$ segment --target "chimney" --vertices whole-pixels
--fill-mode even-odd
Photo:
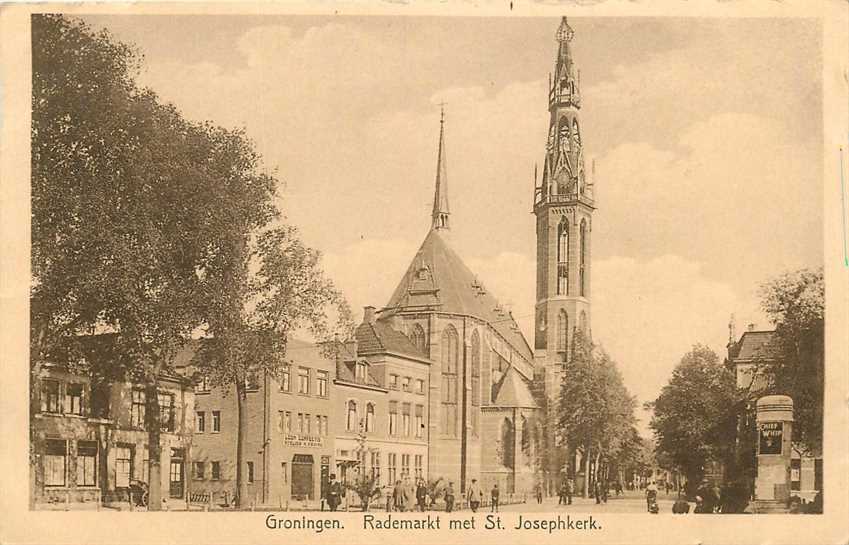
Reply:
[[[364,312],[363,323],[375,324],[375,306],[364,306]]]
[[[750,333],[751,332],[755,331],[756,325],[755,323],[749,323],[747,329]]]

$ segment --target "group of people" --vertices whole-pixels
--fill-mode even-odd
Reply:
[[[386,511],[425,511],[432,508],[435,500],[423,479],[419,479],[414,483],[410,477],[406,477],[402,480],[397,480],[393,486],[387,485],[385,490],[386,506]],[[483,500],[483,491],[475,478],[471,482],[466,492],[466,499],[469,507],[473,512],[477,512]],[[454,483],[450,481],[440,494],[443,498],[446,512],[453,512],[456,501],[456,493]],[[500,501],[500,491],[496,483],[490,493],[492,511],[497,513]]]
[[[433,500],[430,495],[426,483],[423,479],[418,479],[414,482],[409,476],[405,476],[402,480],[396,480],[393,486],[388,484],[384,487],[386,502],[386,509],[388,512],[395,511],[401,512],[418,510],[425,511],[430,507]]]

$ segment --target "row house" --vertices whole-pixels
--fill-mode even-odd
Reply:
[[[87,374],[71,372],[66,366],[47,363],[42,366],[33,380],[34,409],[31,421],[32,442],[31,479],[34,484],[33,493],[36,508],[49,508],[51,504],[109,503],[128,500],[131,485],[137,480],[149,485],[149,460],[148,433],[145,429],[146,396],[143,386],[125,382],[114,382],[94,389]],[[186,498],[186,469],[190,453],[194,395],[189,381],[177,375],[162,375],[159,379],[158,401],[161,415],[161,481],[159,485],[163,499],[178,500]]]
[[[424,479],[428,478],[429,402],[431,361],[411,341],[406,335],[387,324],[376,320],[374,307],[365,307],[363,322],[357,327],[354,340],[345,344],[337,359],[334,386],[336,393],[334,417],[338,424],[335,445],[337,471],[342,482],[348,481],[365,471],[375,477],[381,485],[388,485],[405,478]]]
[[[326,356],[321,345],[290,339],[287,344],[286,361],[276,379],[267,373],[251,378],[247,384],[247,442],[242,473],[247,482],[248,502],[269,505],[283,505],[289,502],[318,501],[324,494],[333,462],[333,439],[336,425],[332,416],[333,407],[331,383],[334,371],[333,359]],[[229,500],[236,492],[236,454],[238,431],[238,409],[235,388],[211,388],[201,379],[196,386],[196,393],[193,461],[191,478],[193,489],[201,493],[213,493],[216,502]]]

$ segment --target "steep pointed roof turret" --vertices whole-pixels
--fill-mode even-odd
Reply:
[[[447,188],[447,172],[445,156],[444,135],[444,106],[442,107],[440,119],[440,130],[435,190],[432,215],[432,229],[449,229],[449,217],[450,213],[449,208]]]

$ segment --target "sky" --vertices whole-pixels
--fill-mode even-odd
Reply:
[[[323,265],[356,310],[365,305],[384,306],[429,229],[439,130],[439,103],[445,102],[446,155],[453,245],[473,271],[513,313],[528,339],[532,341],[535,270],[535,236],[532,209],[534,165],[542,163],[547,132],[547,78],[555,63],[557,18],[270,16],[170,16],[106,15],[84,17],[92,25],[109,29],[117,39],[135,44],[146,58],[139,80],[191,118],[244,129],[281,182],[279,205],[289,222],[299,227],[306,242],[323,253]],[[595,339],[617,360],[627,385],[640,404],[655,399],[679,359],[696,343],[706,344],[724,357],[730,315],[735,313],[738,336],[750,322],[765,330],[771,325],[758,308],[757,285],[782,272],[822,264],[822,129],[820,28],[814,19],[638,18],[569,18],[575,33],[572,48],[582,85],[581,129],[587,168],[595,160],[596,209],[592,235],[592,332]],[[644,432],[649,415],[641,412]]]

